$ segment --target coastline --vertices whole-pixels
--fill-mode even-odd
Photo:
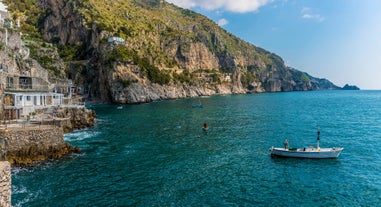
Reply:
[[[49,159],[58,159],[70,153],[80,151],[79,147],[72,146],[64,141],[64,134],[72,131],[76,129],[82,129],[94,126],[94,120],[96,116],[95,112],[90,109],[74,107],[60,107],[55,110],[54,118],[44,119],[33,118],[28,121],[17,122],[12,124],[9,123],[0,127],[0,160],[7,161],[13,166],[25,166],[32,165],[37,162],[43,161]]]
[[[46,120],[40,119],[39,121],[35,120],[30,120],[6,124],[0,126],[0,206],[9,207],[11,206],[12,167],[24,167],[31,166],[39,162],[43,162],[52,159],[58,159],[69,154],[81,152],[79,148],[64,141],[64,134],[72,131],[75,129],[81,129],[94,126],[94,120],[96,116],[95,111],[82,107],[70,107],[60,108],[56,109],[55,119]]]

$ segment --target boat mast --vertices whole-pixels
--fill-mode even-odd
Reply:
[[[320,147],[319,145],[320,139],[320,127],[318,127],[317,134],[317,149],[321,148]]]

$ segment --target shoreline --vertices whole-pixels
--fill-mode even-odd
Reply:
[[[58,159],[68,154],[75,152],[80,152],[79,148],[64,141],[64,134],[78,129],[82,129],[94,126],[94,122],[96,115],[94,110],[83,108],[57,108],[54,118],[44,119],[32,119],[28,121],[22,121],[11,124],[2,125],[0,129],[0,160],[5,161],[9,161],[11,165],[19,167],[30,166],[37,162],[39,162],[50,159]]]

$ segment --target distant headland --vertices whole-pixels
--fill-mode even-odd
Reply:
[[[354,85],[351,85],[347,84],[341,89],[344,90],[360,90],[360,88]]]

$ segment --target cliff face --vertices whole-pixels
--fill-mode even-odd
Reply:
[[[50,32],[44,33],[43,37],[51,42],[58,41],[62,44],[67,44],[74,45],[78,43],[83,41],[87,41],[88,32],[84,24],[84,19],[77,13],[73,12],[73,8],[69,7],[69,1],[65,1],[61,0],[58,1],[54,0],[49,0],[46,2],[50,5],[51,11],[51,15],[46,16],[43,26]]]
[[[125,0],[108,2],[92,0],[79,1],[47,0],[42,5],[46,7],[42,30],[44,40],[57,44],[62,47],[71,47],[76,49],[74,57],[69,63],[71,70],[67,71],[68,77],[77,77],[77,81],[86,88],[89,97],[95,97],[105,101],[120,103],[128,103],[147,102],[156,100],[219,94],[290,91],[303,90],[335,89],[339,88],[327,80],[315,78],[303,72],[287,67],[279,56],[250,44],[230,34],[205,17],[191,11],[182,9],[162,1]],[[123,37],[123,42],[112,43],[108,41],[108,37]]]

